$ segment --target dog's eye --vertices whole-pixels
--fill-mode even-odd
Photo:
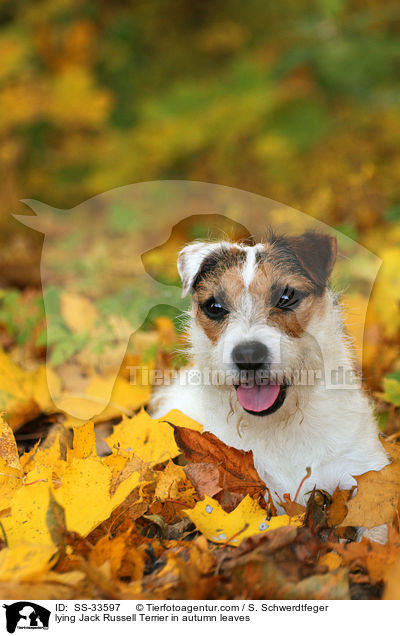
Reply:
[[[216,299],[212,297],[200,306],[205,314],[211,319],[216,320],[220,320],[224,318],[229,312],[219,303],[215,300]]]
[[[294,289],[289,287],[286,287],[279,299],[275,307],[284,310],[290,310],[294,308],[298,304],[301,299],[301,293]]]

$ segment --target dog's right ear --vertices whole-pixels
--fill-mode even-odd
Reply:
[[[177,266],[180,277],[182,281],[182,297],[186,296],[192,288],[195,279],[200,270],[202,264],[209,255],[220,247],[219,243],[196,242],[196,241],[184,247],[178,255]]]

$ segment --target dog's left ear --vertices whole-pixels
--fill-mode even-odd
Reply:
[[[336,260],[337,250],[337,239],[333,236],[311,232],[307,232],[299,236],[288,237],[288,243],[303,267],[318,287],[325,286],[328,281]]]
[[[202,264],[207,257],[213,252],[218,250],[222,244],[218,243],[209,243],[197,241],[194,241],[183,248],[178,255],[177,266],[180,277],[182,281],[182,297],[185,297],[191,289],[195,279],[200,270]]]

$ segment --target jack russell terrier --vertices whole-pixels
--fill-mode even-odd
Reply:
[[[199,422],[226,444],[253,453],[255,466],[260,476],[265,482],[280,513],[279,499],[286,493],[293,499],[309,466],[311,473],[298,492],[297,501],[304,505],[313,486],[332,494],[336,487],[348,490],[357,484],[353,476],[382,468],[390,462],[380,442],[371,405],[358,384],[333,388],[329,375],[340,372],[342,378],[356,378],[349,339],[344,330],[340,305],[328,282],[336,257],[336,239],[326,235],[308,232],[298,236],[270,236],[265,243],[252,246],[223,242],[194,242],[183,248],[178,257],[178,269],[183,285],[183,296],[192,292],[192,308],[190,312],[189,349],[193,365],[190,370],[204,380],[196,383],[182,382],[181,378],[156,392],[150,410],[153,417],[161,417],[172,409],[177,409]],[[363,533],[373,540],[384,542],[387,528],[381,526]]]

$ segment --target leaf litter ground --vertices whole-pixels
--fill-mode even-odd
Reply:
[[[126,598],[153,599],[244,598],[299,599],[399,598],[400,538],[398,531],[398,508],[400,492],[400,445],[383,442],[393,462],[380,472],[369,472],[357,478],[357,494],[337,490],[332,497],[321,491],[312,492],[307,510],[285,495],[282,502],[286,514],[277,515],[266,486],[254,468],[252,453],[232,449],[177,410],[155,421],[144,410],[150,395],[150,386],[132,386],[123,372],[116,381],[109,406],[92,421],[86,422],[55,411],[47,386],[62,399],[62,383],[53,370],[40,365],[31,370],[22,369],[9,355],[0,350],[1,406],[3,413],[0,424],[0,594],[2,598]],[[384,547],[364,539],[359,543],[354,542],[354,525],[374,526],[384,523],[390,524],[389,541]],[[109,379],[93,371],[89,377],[90,395],[107,393]],[[76,398],[84,405],[85,386]],[[157,342],[150,333],[146,339]]]

